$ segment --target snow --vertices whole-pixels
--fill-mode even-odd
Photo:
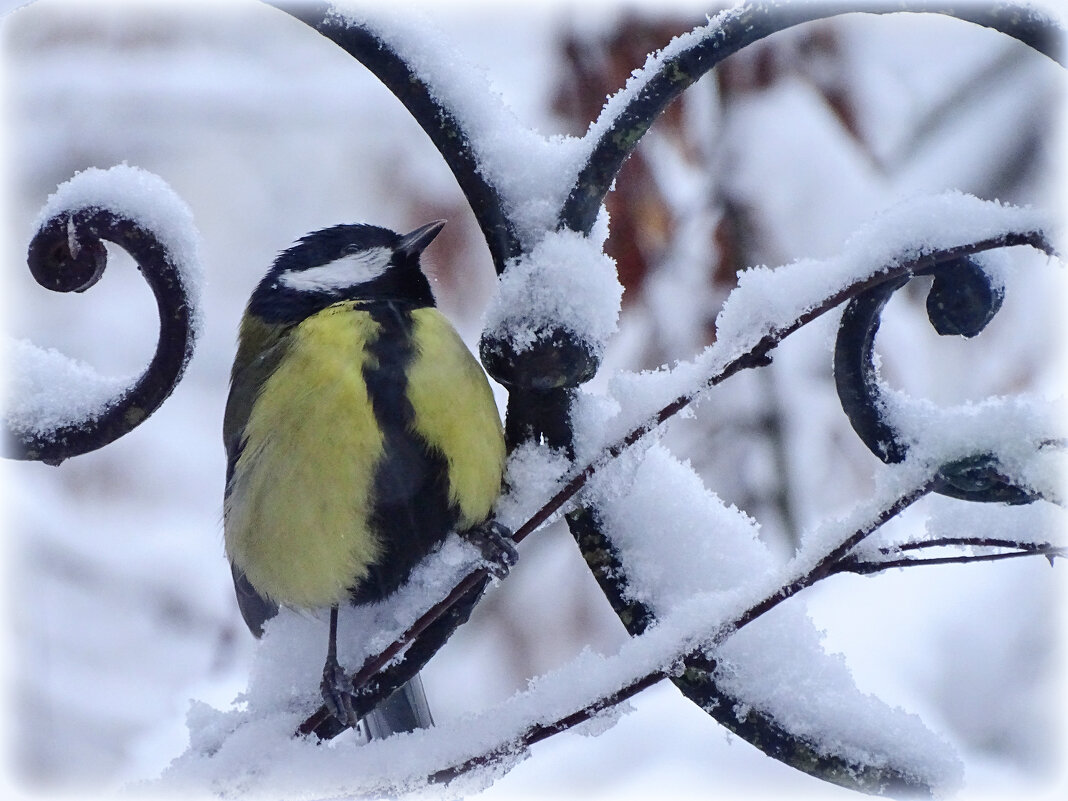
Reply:
[[[10,98],[17,229],[30,231],[39,201],[61,173],[126,157],[166,177],[196,210],[213,271],[201,354],[179,393],[145,427],[55,471],[39,465],[5,465],[11,539],[17,544],[16,592],[34,599],[12,610],[20,647],[12,659],[21,772],[47,785],[283,798],[350,796],[392,783],[438,798],[424,772],[507,740],[527,722],[587,703],[641,671],[664,666],[822,556],[897,494],[916,486],[970,442],[931,436],[949,425],[1003,456],[1017,479],[1052,492],[1060,457],[1019,446],[1059,434],[1043,392],[1011,400],[929,402],[901,378],[895,347],[905,338],[889,318],[880,337],[889,396],[901,395],[902,429],[915,445],[909,465],[885,469],[859,447],[815,370],[827,371],[833,319],[806,327],[776,351],[775,380],[757,390],[705,391],[692,417],[655,433],[599,474],[583,495],[611,514],[631,579],[630,592],[656,606],[663,619],[648,638],[624,640],[565,532],[541,531],[524,543],[520,563],[427,669],[436,730],[357,747],[347,738],[323,747],[290,738],[315,703],[325,620],[283,613],[254,645],[237,616],[217,530],[223,468],[217,430],[239,313],[250,289],[278,249],[305,231],[343,220],[386,223],[407,213],[402,194],[443,205],[454,188],[435,156],[371,79],[282,15],[253,6],[239,26],[124,27],[124,10],[105,18],[120,43],[87,24],[73,37],[75,57],[49,31],[12,56],[26,85]],[[769,200],[781,268],[750,270],[720,322],[718,340],[704,355],[641,372],[641,349],[657,330],[621,315],[612,264],[600,255],[608,220],[588,239],[547,232],[589,139],[535,135],[506,108],[508,91],[547,94],[545,74],[519,65],[523,51],[556,41],[548,23],[502,24],[494,9],[425,26],[406,13],[374,10],[437,91],[467,119],[482,168],[500,178],[524,242],[539,257],[516,261],[513,288],[524,312],[508,331],[531,332],[548,320],[588,327],[582,336],[607,345],[606,370],[573,409],[580,464],[667,401],[700,386],[710,371],[826,293],[884,267],[886,257],[994,229],[1048,223],[1040,212],[943,190],[952,164],[927,168],[917,195],[915,183],[888,187],[875,170],[856,170],[856,150],[827,165],[817,154],[821,128],[810,126],[814,95],[793,84],[765,99],[786,104],[793,125],[763,130],[751,118],[731,121],[739,146],[734,165],[779,135],[816,145],[780,162],[802,174],[754,172],[730,189],[794,201],[789,209]],[[1062,572],[1045,563],[972,572],[930,568],[865,579],[838,577],[789,601],[720,643],[721,680],[752,709],[768,710],[827,751],[876,762],[890,759],[941,788],[1031,788],[1034,765],[1058,765],[1052,705],[1043,702],[1061,667],[1038,658],[1050,654],[1050,606]],[[466,776],[449,794],[685,797],[742,788],[750,796],[837,793],[727,736],[668,684],[645,691],[626,708],[547,741],[506,774]],[[695,450],[718,451],[718,442],[692,427],[732,406],[757,406],[777,383],[796,399],[790,424],[808,427],[790,470],[808,504],[828,520],[814,524],[805,509],[801,552],[783,564],[773,525],[761,528],[718,487],[719,477],[667,451],[690,436]],[[986,353],[988,370],[925,357],[923,374],[933,395],[965,385],[980,395],[1059,383],[1025,346],[1048,329],[1052,266],[1042,257],[1006,270],[1006,308],[1017,337],[969,345]],[[1044,541],[1064,523],[1049,503],[1014,510],[933,498],[871,537],[872,544],[979,530]],[[941,57],[979,59],[989,40],[960,36],[936,60],[910,49],[911,34],[884,19],[858,40],[916,83],[937,84]],[[533,445],[511,455],[501,520],[517,525],[568,473],[561,455]],[[368,620],[343,620],[346,663],[378,644],[426,601],[427,583]],[[14,313],[36,321],[31,338],[92,339],[83,333],[99,312],[48,316],[29,292]],[[438,27],[461,37],[462,49],[477,54],[482,42],[515,55],[491,74],[444,46]],[[445,548],[425,580],[447,583],[470,555]],[[64,370],[89,386],[97,380],[53,356],[33,355],[43,381]],[[531,300],[554,267],[569,297]],[[696,260],[707,240],[697,225],[679,237]],[[491,273],[477,237],[467,254],[471,272]],[[994,123],[948,138],[961,150]],[[686,284],[697,322],[703,285]],[[105,307],[117,325],[127,318],[128,302]],[[117,347],[107,341],[83,360],[94,363]],[[664,285],[659,309],[671,311],[673,287]],[[972,672],[953,682],[952,666],[966,662]],[[700,331],[676,332],[675,340],[700,342]],[[1025,70],[1030,94],[1046,83]],[[874,214],[843,247],[843,234]],[[591,315],[578,299],[598,297]]]
[[[1063,449],[1042,445],[1063,439],[1065,415],[1063,406],[1034,396],[993,397],[956,407],[944,407],[922,399],[913,399],[884,385],[882,397],[888,421],[910,447],[936,452],[943,464],[979,454],[995,455],[1001,469],[1022,486],[1041,493],[1052,501],[1062,502],[1064,467]]]
[[[823,259],[802,259],[775,268],[753,267],[740,272],[737,287],[730,292],[716,321],[716,341],[695,359],[636,374],[624,371],[612,376],[608,392],[620,406],[612,422],[597,421],[598,434],[595,438],[581,426],[577,426],[577,446],[586,458],[615,441],[679,397],[691,394],[697,403],[708,382],[735,359],[753,350],[765,337],[790,330],[800,318],[840,292],[921,255],[996,237],[1008,232],[1056,232],[1050,215],[1031,209],[1009,206],[953,191],[934,196],[913,198],[883,212],[846,239],[840,255]],[[905,407],[898,416],[905,431],[921,426],[923,430],[912,433],[913,440],[923,440],[947,421],[932,418],[933,413],[915,414],[919,409],[903,400]],[[968,430],[977,434],[983,423],[977,423]]]
[[[374,7],[349,1],[333,3],[333,16],[347,23],[365,26],[401,55],[442,106],[453,111],[476,158],[479,170],[499,191],[525,254],[537,249],[546,233],[555,229],[563,205],[577,177],[600,138],[667,60],[720,33],[723,23],[738,15],[739,9],[727,9],[686,34],[674,37],[664,48],[650,54],[642,68],[634,70],[624,86],[608,98],[598,118],[591,122],[585,136],[545,135],[520,122],[500,94],[493,90],[485,69],[466,60],[427,18],[410,8]]]
[[[743,513],[726,506],[705,487],[689,466],[680,462],[658,445],[650,450],[626,495],[601,508],[627,570],[629,595],[652,607],[659,619],[700,594],[761,587],[770,595],[803,574],[886,504],[924,481],[930,474],[911,465],[905,483],[891,482],[870,504],[807,538],[803,550],[783,568],[778,568],[768,549],[756,537],[756,524]],[[862,764],[902,766],[943,792],[959,784],[961,767],[950,746],[929,732],[917,716],[889,706],[855,688],[849,671],[840,658],[826,654],[803,606],[789,604],[775,610],[730,637],[716,650],[721,688],[749,707],[766,713],[813,744],[819,753],[845,756]]]
[[[541,507],[547,498],[553,496],[571,467],[571,463],[565,454],[540,443],[526,441],[515,449],[508,457],[504,482],[506,489],[495,506],[494,515],[499,522],[513,530],[519,527]]]
[[[761,267],[746,269],[739,277],[738,287],[732,292],[716,322],[717,338],[738,344],[736,353],[746,349],[767,334],[783,328],[841,289],[926,254],[996,237],[1006,232],[1055,231],[1055,221],[1048,213],[987,201],[955,190],[937,195],[912,198],[884,211],[852,235],[845,243],[839,256],[820,260],[802,259],[771,271]]]
[[[216,712],[198,704],[190,717],[191,749],[164,773],[158,788],[181,794],[206,785],[223,794],[267,792],[287,797],[419,791],[426,776],[484,753],[500,752],[533,724],[554,722],[651,672],[668,670],[680,656],[715,638],[720,686],[748,708],[763,711],[812,744],[816,752],[905,771],[944,796],[960,786],[963,771],[953,749],[911,713],[889,707],[874,696],[855,689],[847,665],[823,650],[819,636],[800,605],[783,606],[730,636],[725,636],[744,610],[804,576],[857,531],[868,529],[883,509],[927,483],[947,454],[938,450],[885,470],[874,498],[805,538],[796,558],[777,568],[748,516],[722,504],[691,470],[658,445],[652,447],[615,503],[599,498],[600,507],[628,572],[630,595],[654,608],[659,622],[647,635],[629,640],[610,658],[586,651],[564,667],[533,680],[528,690],[485,712],[356,750],[293,741],[292,730],[318,703],[317,695],[300,678],[316,671],[326,625],[309,626],[307,616],[285,613],[270,623],[239,709]],[[346,629],[342,641],[348,646],[364,642],[366,649],[343,654],[351,665],[381,646],[405,625],[397,610],[407,607],[403,599],[381,607],[386,618],[361,619],[361,630]],[[418,572],[405,596],[425,601],[435,596],[433,581],[445,587],[459,574],[439,571],[433,562],[425,574]],[[551,461],[526,452],[519,459],[528,466]],[[1002,441],[1018,448],[1015,431],[999,429]],[[462,779],[460,787],[491,779],[475,773]],[[441,560],[456,569],[465,562],[455,556]],[[610,726],[614,718],[599,718],[596,727]]]
[[[655,445],[647,452],[631,483],[613,503],[602,503],[602,512],[627,568],[629,595],[660,612],[669,610],[696,593],[741,586],[772,571],[775,563],[766,547],[755,537],[757,524],[742,512],[726,505],[707,489],[689,465],[679,461],[661,446]]]
[[[41,434],[60,427],[77,424],[96,416],[125,389],[132,385],[135,377],[103,377],[89,364],[68,357],[51,348],[43,349],[26,340],[6,339],[2,361],[6,370],[6,395],[3,412],[8,427],[15,433]]]
[[[566,229],[549,232],[539,239],[529,254],[510,260],[500,278],[498,290],[485,315],[482,326],[487,335],[510,343],[518,354],[534,346],[538,336],[559,328],[572,332],[580,341],[588,344],[597,356],[603,355],[608,340],[616,332],[623,291],[617,277],[615,261],[602,252],[608,234],[606,215],[602,215],[602,223],[588,237]]]
[[[706,39],[722,36],[722,27],[737,17],[744,15],[745,5],[739,4],[732,8],[726,9],[713,16],[706,17],[707,22],[686,33],[673,37],[666,46],[649,54],[641,68],[633,70],[622,88],[609,97],[597,119],[591,123],[585,138],[592,143],[604,135],[627,106],[637,98],[666,62],[701,44]]]

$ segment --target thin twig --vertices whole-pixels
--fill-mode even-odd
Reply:
[[[908,557],[874,561],[866,561],[854,556],[846,556],[832,570],[836,573],[852,573],[860,575],[868,575],[892,569],[921,566],[988,562],[1039,555],[1044,556],[1053,564],[1055,558],[1068,556],[1068,549],[1048,543],[1023,543],[997,538],[946,537],[928,541],[908,543],[879,549],[881,553],[887,554],[932,547],[951,547],[956,546],[991,547],[1012,549],[1006,552],[982,554],[960,554],[952,556],[916,558]]]
[[[992,547],[1009,549],[1028,550],[1032,552],[1043,552],[1055,547],[1048,543],[1023,542],[1001,538],[989,537],[941,537],[928,540],[920,540],[879,548],[880,552],[886,554],[937,547]]]
[[[961,555],[953,557],[909,558],[876,562],[845,561],[835,568],[834,573],[852,573],[860,575],[869,575],[895,568],[904,568],[927,565],[964,564],[968,563],[998,561],[1015,558],[1028,557],[1040,554],[1046,556],[1052,564],[1055,557],[1065,557],[1064,549],[1053,549],[1049,551],[1019,551],[995,554],[973,555]]]
[[[473,757],[458,765],[438,771],[427,778],[432,783],[442,783],[450,781],[470,771],[490,765],[530,747],[550,737],[586,722],[602,712],[624,702],[644,690],[668,678],[668,672],[658,671],[647,675],[635,682],[571,714],[551,723],[537,724],[531,726],[518,738],[487,753]]]

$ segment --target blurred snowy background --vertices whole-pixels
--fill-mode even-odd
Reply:
[[[126,161],[161,175],[194,210],[208,275],[205,330],[186,378],[154,418],[118,443],[60,466],[2,462],[5,531],[6,775],[21,791],[97,794],[156,774],[185,748],[184,714],[190,698],[225,707],[242,689],[254,644],[238,615],[221,543],[221,418],[237,323],[248,294],[277,252],[307,231],[344,221],[368,221],[402,230],[439,217],[450,221],[427,260],[441,305],[474,344],[494,276],[481,236],[450,174],[416,124],[364,68],[302,24],[260,3],[69,3],[41,0],[2,21],[4,166],[3,317],[5,333],[85,359],[107,374],[136,374],[153,352],[156,330],[154,302],[129,260],[118,254],[100,284],[83,297],[50,296],[22,268],[34,217],[51,191],[78,170]],[[877,211],[916,193],[955,188],[987,198],[1059,209],[1063,151],[1059,128],[1066,79],[1057,65],[1001,35],[935,16],[853,16],[782,33],[732,58],[670,109],[625,168],[610,199],[611,247],[626,287],[622,327],[602,371],[650,367],[693,355],[710,340],[714,316],[739,267],[833,255],[850,232]],[[1037,559],[993,565],[918,569],[865,579],[838,577],[806,593],[809,613],[849,664],[860,687],[916,713],[957,747],[966,765],[965,795],[1040,795],[1063,778],[1063,569]],[[668,444],[699,468],[708,486],[758,519],[767,542],[787,558],[801,531],[863,499],[878,464],[853,434],[838,406],[829,365],[835,320],[824,320],[787,341],[771,368],[733,379],[669,432]],[[580,133],[643,57],[717,8],[677,3],[567,5],[475,3],[419,6],[490,79],[519,117],[544,133]],[[645,692],[616,727],[598,738],[558,735],[485,794],[589,797],[848,796],[779,764],[724,732],[668,685]],[[435,714],[442,719],[490,706],[586,646],[611,653],[626,636],[588,574],[565,528],[559,526],[526,541],[518,567],[428,668],[425,679]],[[943,403],[1023,391],[1058,394],[1064,383],[1060,347],[1064,278],[1042,259],[1023,256],[1002,313],[976,342],[940,342],[923,316],[921,291],[912,288],[891,302],[879,340],[884,376],[896,386]],[[954,518],[961,505],[935,498],[895,525],[921,525],[923,514]]]

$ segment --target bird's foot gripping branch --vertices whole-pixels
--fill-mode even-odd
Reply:
[[[494,579],[503,580],[518,562],[519,554],[513,543],[513,533],[496,521],[490,520],[478,526],[464,531],[460,535],[474,546],[482,556],[482,566]]]

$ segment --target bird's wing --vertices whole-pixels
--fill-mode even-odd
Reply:
[[[231,569],[239,608],[243,618],[251,632],[257,637],[262,636],[264,623],[278,613],[279,609],[278,605],[257,593],[240,569],[231,564]]]
[[[226,482],[228,492],[233,469],[244,443],[244,434],[253,405],[262,386],[284,357],[288,344],[288,334],[292,326],[269,326],[254,318],[246,317],[242,324],[238,350],[231,373],[230,389],[224,414],[223,434],[227,457],[227,469]]]

